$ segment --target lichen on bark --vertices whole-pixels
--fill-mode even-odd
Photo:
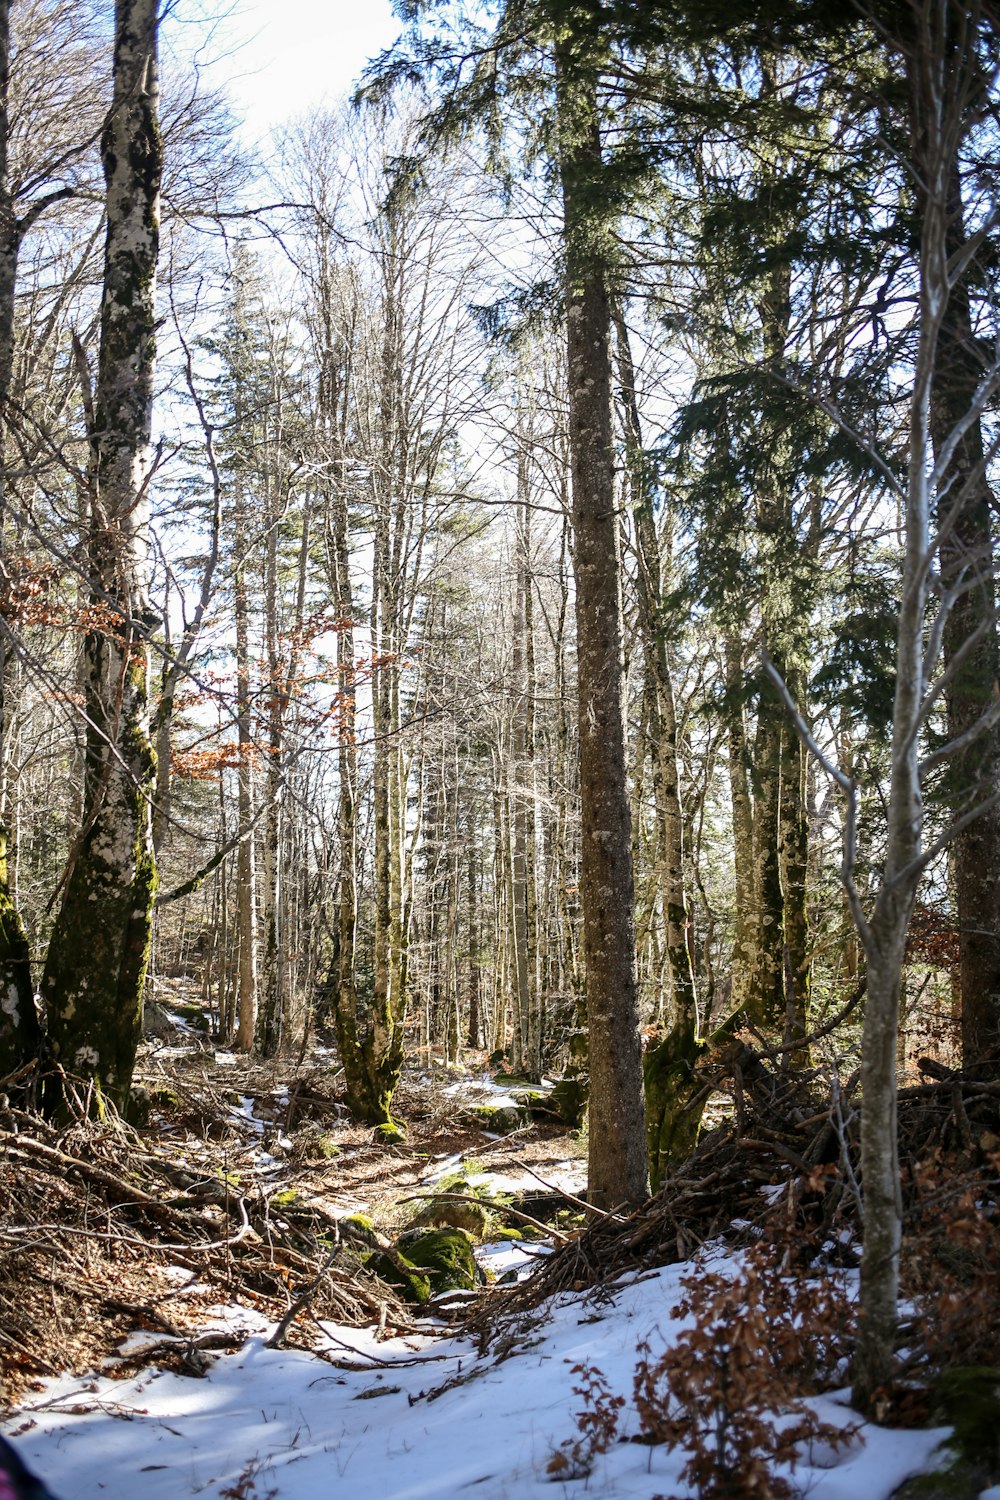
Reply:
[[[107,217],[99,361],[90,431],[88,565],[96,623],[83,641],[87,729],[83,822],[71,853],[61,905],[53,929],[42,982],[53,1057],[68,1072],[94,1079],[99,1092],[121,1107],[127,1100],[139,1035],[156,881],[150,806],[156,776],[148,703],[147,491],[152,416],[159,186],[163,159],[158,117],[156,0],[117,0],[112,103],[102,135]],[[60,1106],[58,1081],[49,1088],[50,1105]]]

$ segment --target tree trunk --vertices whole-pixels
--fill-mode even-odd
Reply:
[[[9,684],[6,613],[0,628],[0,1078],[4,1077],[38,1054],[41,1038],[33,993],[27,937],[10,891],[7,864],[8,769],[9,761]],[[11,193],[8,166],[9,0],[0,0],[0,581],[5,594],[9,588],[6,560],[7,522],[6,483],[6,431],[12,380],[15,327],[15,294],[21,230]]]
[[[676,713],[663,618],[662,567],[653,509],[652,481],[644,451],[633,364],[626,323],[620,308],[614,313],[626,441],[626,455],[638,561],[638,603],[647,673],[654,686],[648,722],[648,750],[651,762],[656,809],[661,894],[671,990],[671,1022],[697,1031],[697,1006],[689,943],[690,924],[683,878],[683,818],[679,794]]]
[[[647,1194],[641,1046],[639,1036],[630,817],[626,779],[621,581],[612,431],[611,308],[595,213],[603,166],[598,124],[595,70],[565,38],[556,47],[559,160],[565,235],[567,353],[576,597],[581,818],[581,887],[589,1040],[590,1100],[588,1195],[598,1207],[639,1204]]]
[[[99,363],[91,438],[89,565],[96,623],[84,638],[85,692],[88,720],[84,822],[71,856],[63,901],[53,929],[42,984],[54,1057],[70,1072],[87,1074],[120,1106],[127,1100],[139,1035],[156,874],[151,837],[150,803],[155,767],[149,732],[146,566],[146,490],[153,393],[158,204],[162,158],[157,113],[157,6],[154,0],[117,0],[113,100],[100,143],[107,187],[107,228]]]
[[[962,590],[951,610],[944,636],[944,668],[959,665],[946,690],[948,736],[953,739],[970,729],[996,698],[1000,673],[1000,645],[997,634],[994,547],[991,518],[995,504],[985,467],[982,422],[977,418],[959,441],[938,502],[938,524],[952,527],[941,549],[941,578],[946,587]],[[954,887],[959,929],[963,1067],[981,1072],[1000,1070],[1000,806],[997,802],[958,835],[954,845]],[[931,401],[932,433],[938,454],[971,404],[984,369],[973,332],[967,282],[959,280],[952,288],[942,320]],[[980,737],[948,767],[950,800],[955,815],[1000,790],[1000,733],[996,729]],[[959,162],[953,157],[948,170],[947,233],[949,255],[958,258],[966,242]],[[977,643],[956,662],[962,645],[978,636]]]
[[[754,951],[755,879],[753,841],[753,816],[748,775],[748,752],[745,715],[742,699],[743,677],[742,649],[735,635],[727,634],[724,640],[726,680],[726,711],[728,767],[733,828],[735,927],[733,947],[731,1011],[741,1010],[748,1004]]]
[[[779,864],[782,893],[785,981],[784,1039],[786,1044],[805,1038],[808,1033],[811,975],[809,951],[807,898],[809,823],[807,793],[807,753],[791,721],[785,718],[781,748],[781,782],[779,816]],[[788,1056],[794,1066],[809,1066],[808,1050],[797,1049]],[[804,701],[793,679],[789,685],[796,702]]]
[[[896,647],[896,669],[885,863],[871,918],[866,923],[856,893],[852,905],[866,953],[868,981],[862,1049],[861,1165],[864,1196],[864,1233],[857,1347],[852,1375],[854,1403],[869,1412],[879,1390],[891,1381],[897,1313],[902,1210],[898,1163],[896,1051],[901,974],[907,928],[922,870],[923,810],[918,741],[923,720],[924,676],[924,634],[928,592],[930,398],[940,314],[948,283],[941,198],[930,194],[921,236],[919,330],[910,420],[903,587]],[[938,109],[930,103],[929,114],[936,118]]]
[[[255,1040],[258,990],[257,870],[254,823],[253,770],[254,740],[251,713],[249,647],[249,618],[245,564],[241,561],[234,578],[237,674],[238,798],[237,907],[238,946],[239,950],[236,1047],[243,1052],[252,1052]]]

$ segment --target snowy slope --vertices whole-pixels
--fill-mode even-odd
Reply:
[[[676,1478],[684,1458],[628,1442],[599,1457],[589,1480],[551,1482],[545,1464],[563,1440],[576,1434],[572,1366],[583,1359],[601,1368],[615,1389],[630,1397],[636,1345],[648,1337],[655,1351],[675,1328],[669,1316],[690,1263],[631,1280],[604,1304],[579,1296],[561,1298],[545,1324],[527,1332],[509,1358],[478,1360],[470,1343],[449,1337],[377,1342],[368,1333],[328,1327],[330,1355],[357,1363],[354,1369],[335,1368],[315,1355],[266,1349],[267,1324],[246,1310],[220,1310],[220,1318],[253,1331],[240,1352],[221,1356],[204,1380],[148,1370],[123,1382],[101,1376],[52,1382],[7,1425],[24,1457],[46,1477],[61,1500],[97,1500],[104,1495],[157,1500],[220,1496],[245,1476],[239,1495],[251,1500],[354,1500],[435,1500],[468,1495],[476,1500],[569,1500],[578,1495],[640,1500],[685,1493]],[[793,1478],[811,1500],[885,1500],[906,1476],[927,1467],[942,1433],[894,1432],[865,1426],[846,1450],[800,1465]],[[848,1425],[852,1414],[834,1399],[820,1400],[823,1418]],[[430,1400],[426,1395],[453,1376],[468,1377]],[[635,1412],[626,1414],[625,1432],[636,1431]]]

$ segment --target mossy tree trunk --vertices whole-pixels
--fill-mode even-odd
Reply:
[[[586,982],[590,1086],[588,1195],[599,1208],[641,1202],[648,1193],[636,965],[630,810],[626,774],[623,690],[624,680],[620,557],[616,505],[612,427],[611,311],[607,259],[611,237],[597,107],[598,44],[567,27],[556,39],[556,82],[566,281],[567,362],[576,598],[581,825],[580,885]]]
[[[119,1106],[127,1100],[139,1037],[156,876],[151,834],[151,799],[156,765],[149,734],[147,630],[151,619],[146,590],[148,452],[152,417],[159,190],[162,162],[158,112],[156,0],[117,0],[112,103],[100,142],[106,182],[107,226],[98,374],[92,403],[86,390],[90,442],[88,563],[93,621],[84,641],[84,690],[88,719],[83,823],[71,852],[61,907],[54,923],[42,983],[53,1055],[69,1072],[90,1077]]]

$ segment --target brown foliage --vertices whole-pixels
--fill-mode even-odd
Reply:
[[[902,1270],[904,1286],[917,1302],[921,1355],[934,1372],[951,1366],[1000,1365],[1000,1151],[989,1156],[981,1169],[956,1172],[954,1160],[939,1156],[913,1170],[914,1203],[912,1228],[904,1240]]]
[[[564,1442],[548,1461],[547,1472],[552,1478],[563,1480],[585,1478],[590,1474],[595,1456],[607,1451],[617,1436],[619,1413],[626,1403],[624,1397],[613,1395],[605,1377],[598,1368],[579,1363],[571,1371],[581,1378],[572,1390],[583,1399],[583,1409],[576,1414],[581,1437]]]
[[[833,1381],[847,1355],[853,1315],[847,1296],[838,1280],[805,1276],[789,1267],[789,1248],[764,1243],[748,1251],[738,1276],[703,1268],[682,1280],[684,1295],[670,1315],[694,1321],[656,1357],[648,1343],[640,1343],[632,1393],[639,1420],[639,1441],[685,1449],[688,1456],[680,1475],[705,1500],[785,1500],[795,1492],[786,1480],[773,1472],[774,1465],[795,1463],[802,1444],[820,1441],[835,1447],[849,1441],[854,1431],[825,1424],[802,1399]],[[583,1398],[584,1410],[577,1415],[581,1437],[566,1441],[548,1464],[553,1479],[580,1478],[590,1473],[595,1455],[607,1451],[616,1436],[623,1399],[613,1395],[603,1374],[592,1367],[576,1366],[581,1381],[573,1390]]]
[[[820,1440],[835,1446],[849,1440],[850,1433],[822,1422],[801,1398],[832,1378],[845,1353],[851,1313],[845,1294],[837,1281],[804,1277],[786,1268],[784,1255],[765,1243],[747,1253],[740,1276],[703,1270],[682,1280],[685,1294],[672,1316],[694,1319],[694,1323],[655,1359],[649,1346],[642,1344],[634,1381],[634,1396],[645,1440],[685,1448],[689,1455],[680,1476],[707,1500],[782,1500],[793,1493],[787,1481],[773,1473],[773,1464],[794,1463],[802,1443]]]

